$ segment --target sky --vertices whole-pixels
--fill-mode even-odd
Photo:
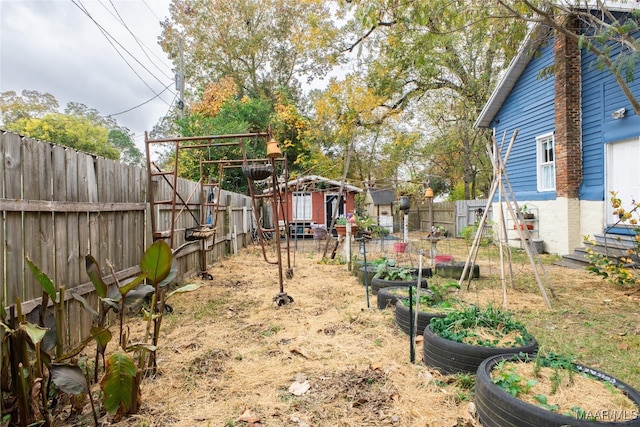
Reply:
[[[0,92],[11,91],[34,90],[56,96],[62,113],[68,102],[77,102],[97,110],[104,116],[113,115],[119,125],[127,127],[134,133],[137,146],[144,152],[144,131],[151,131],[154,125],[167,114],[172,103],[177,101],[173,65],[158,44],[161,28],[159,22],[169,16],[169,0],[0,0]]]

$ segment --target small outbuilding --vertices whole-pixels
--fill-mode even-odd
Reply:
[[[287,217],[290,227],[291,237],[312,237],[317,229],[329,230],[334,213],[336,213],[336,218],[344,217],[348,213],[354,213],[355,195],[362,192],[360,188],[347,184],[343,185],[338,181],[315,175],[308,175],[286,182],[288,208]],[[284,190],[286,184],[280,184],[280,191]],[[283,221],[284,217],[282,212],[279,220]],[[339,193],[342,186],[342,194]]]
[[[396,200],[396,190],[391,188],[385,189],[368,188],[366,192],[365,199],[365,209],[369,217],[376,219],[379,226],[387,228],[391,234],[393,231],[393,204]]]

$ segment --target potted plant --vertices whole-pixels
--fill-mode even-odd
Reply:
[[[475,372],[482,361],[491,356],[499,354],[516,354],[521,353],[532,354],[537,351],[538,345],[536,341],[527,331],[524,325],[516,321],[510,312],[498,310],[491,305],[482,310],[473,305],[461,310],[450,313],[444,318],[433,319],[428,327],[424,331],[424,362],[446,374],[462,372]]]
[[[405,242],[395,242],[393,243],[394,251],[397,253],[405,253],[407,245],[407,243]]]
[[[523,355],[498,355],[490,357],[481,363],[477,371],[475,395],[476,408],[482,425],[488,427],[499,427],[517,425],[554,426],[566,425],[577,426],[597,426],[614,424],[616,426],[640,426],[640,393],[628,385],[610,375],[574,362],[569,358],[551,354],[543,355],[538,354],[534,357]]]
[[[525,204],[520,207],[519,212],[522,218],[525,219],[534,219],[535,217],[534,213],[530,211],[526,204]]]
[[[335,227],[336,231],[339,236],[346,236],[347,222],[351,223],[352,232],[355,232],[357,229],[356,219],[350,213],[348,217],[340,217],[336,219],[335,223]]]
[[[447,233],[445,227],[441,225],[435,225],[431,227],[431,236],[434,237],[438,238],[444,236],[445,238]]]
[[[454,296],[454,292],[460,288],[458,282],[448,282],[443,285],[437,285],[433,284],[426,290],[419,297],[415,303],[415,309],[418,313],[415,328],[416,334],[422,335],[425,329],[434,318],[445,317],[446,313],[454,310],[454,308],[460,304],[459,300]],[[406,292],[407,296],[402,298],[398,298],[395,305],[395,315],[396,323],[405,333],[409,334],[410,330],[410,321],[411,323],[408,290]]]

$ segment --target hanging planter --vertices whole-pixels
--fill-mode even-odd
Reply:
[[[265,164],[254,164],[252,165],[242,165],[242,172],[249,180],[256,181],[264,180],[272,175],[273,169],[271,165]]]
[[[394,251],[397,253],[405,253],[407,243],[401,242],[396,242],[392,245],[394,246]]]

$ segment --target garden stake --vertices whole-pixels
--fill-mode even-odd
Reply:
[[[369,290],[368,277],[367,267],[366,248],[366,242],[367,238],[364,236],[359,238],[355,240],[360,240],[362,247],[363,251],[364,265],[363,263],[364,269],[364,278],[366,293],[367,308],[370,308]]]
[[[419,305],[420,297],[420,287],[422,276],[423,256],[423,252],[424,251],[420,250],[418,260],[418,276],[416,290],[416,303],[415,318],[411,319],[412,325],[416,325],[414,329],[414,333],[417,328],[418,320]],[[416,337],[412,335],[412,342],[415,342]]]
[[[410,347],[410,362],[415,364],[415,343],[413,338],[415,331],[413,315],[413,297],[412,299],[413,291],[413,286],[409,284],[409,325]]]

